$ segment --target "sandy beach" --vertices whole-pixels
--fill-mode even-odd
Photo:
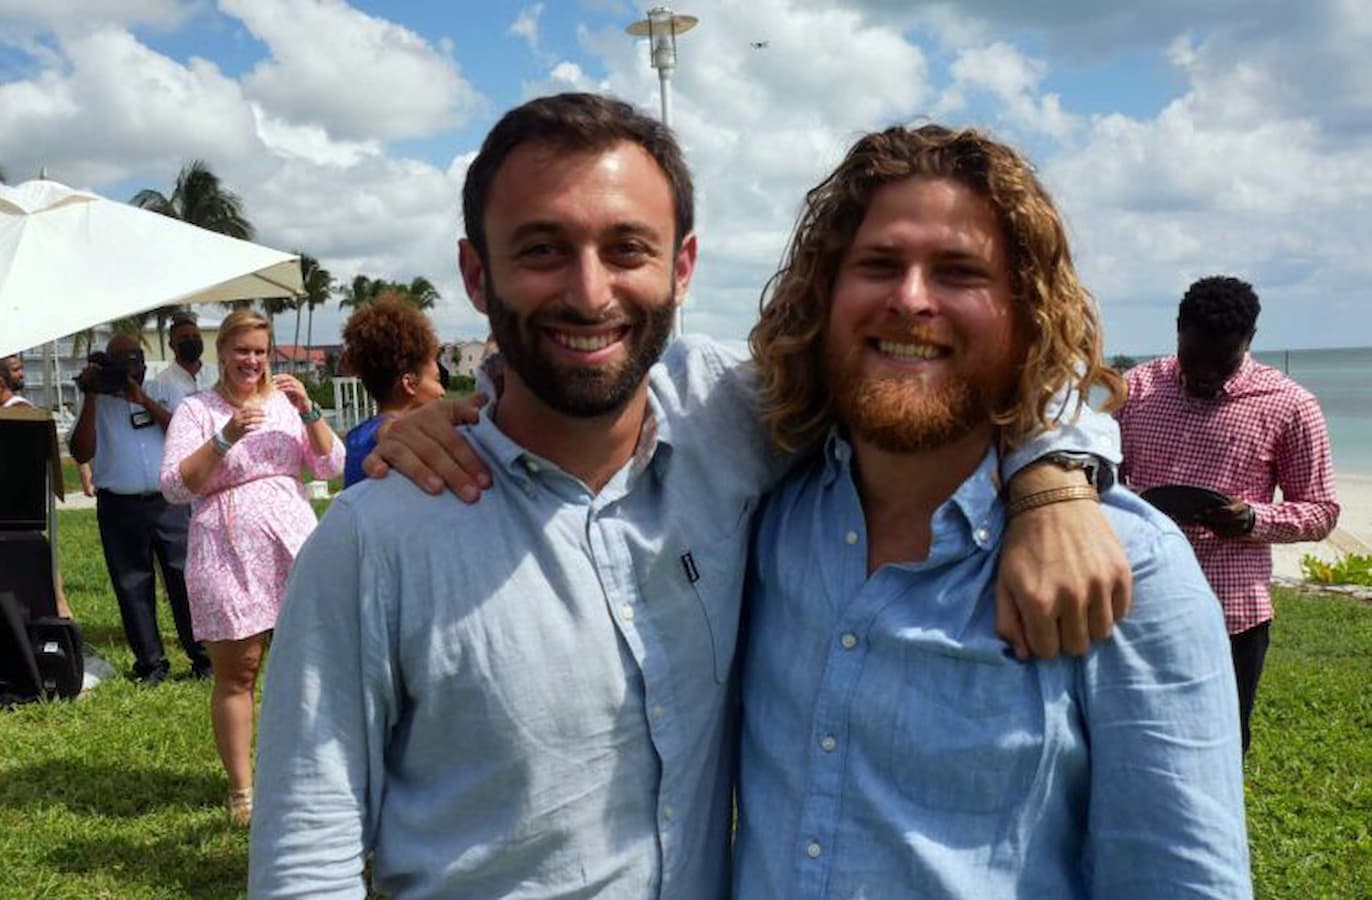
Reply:
[[[1300,579],[1301,575],[1299,563],[1301,556],[1308,553],[1329,561],[1347,553],[1372,554],[1372,475],[1337,475],[1336,479],[1338,499],[1341,509],[1338,525],[1328,538],[1322,542],[1273,545],[1273,576]]]

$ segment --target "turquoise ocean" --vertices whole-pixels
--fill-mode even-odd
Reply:
[[[1283,371],[1317,397],[1329,428],[1336,473],[1372,476],[1372,347],[1356,348],[1310,349],[1253,353],[1257,361]]]
[[[1326,420],[1331,439],[1332,453],[1337,474],[1372,476],[1372,347],[1355,348],[1307,349],[1284,351],[1254,351],[1256,361],[1285,372],[1317,398]],[[1134,360],[1141,363],[1155,357],[1135,355]]]

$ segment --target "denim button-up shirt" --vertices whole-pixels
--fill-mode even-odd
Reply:
[[[925,561],[883,566],[868,577],[866,532],[847,443],[833,435],[822,457],[790,476],[768,500],[758,527],[749,597],[751,621],[744,664],[739,833],[736,854],[736,896],[742,900],[833,898],[1238,898],[1250,896],[1235,688],[1222,616],[1183,536],[1170,522],[1122,488],[1107,493],[1104,510],[1132,562],[1134,609],[1087,657],[1019,663],[994,633],[994,570],[1005,517],[995,484],[995,453],[934,513],[932,549]]]
[[[675,343],[649,375],[649,415],[634,458],[598,493],[510,441],[487,416],[465,433],[495,474],[495,484],[475,506],[425,494],[399,476],[357,485],[338,498],[297,560],[273,645],[261,712],[250,873],[250,896],[361,897],[363,856],[374,851],[373,880],[394,897],[648,898],[710,900],[727,896],[735,743],[734,660],[751,514],[788,462],[772,451],[758,419],[755,376],[735,355],[708,341],[692,339]],[[1053,432],[1020,459],[1059,447],[1115,453],[1113,422],[1099,416],[1080,427]]]

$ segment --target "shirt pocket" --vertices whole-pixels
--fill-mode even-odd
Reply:
[[[1044,707],[1035,666],[964,655],[906,649],[899,696],[890,698],[895,707],[890,729],[890,753],[897,785],[908,802],[931,810],[976,814],[998,813],[1024,803],[1038,774],[1044,752]]]
[[[751,520],[749,508],[726,536],[696,543],[680,557],[683,575],[690,583],[710,637],[713,654],[713,672],[716,683],[722,684],[729,679],[737,646],[740,614],[750,532],[748,524]]]

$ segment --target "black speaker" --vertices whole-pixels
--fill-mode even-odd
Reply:
[[[0,590],[0,707],[36,700],[41,695],[43,682],[32,649],[28,635],[26,610],[12,592]]]
[[[57,455],[55,426],[47,412],[28,408],[9,408],[0,415],[0,531],[45,531],[49,528],[48,515],[48,496],[52,486],[61,484],[60,462]]]
[[[84,675],[84,658],[82,641],[79,629],[74,621],[55,617],[44,617],[28,623],[29,641],[39,675],[42,693],[48,699],[60,698],[67,699],[76,697],[81,692]]]
[[[0,531],[0,592],[8,592],[15,596],[24,612],[26,621],[56,616],[56,598],[52,567],[52,554],[46,535],[40,531]]]

